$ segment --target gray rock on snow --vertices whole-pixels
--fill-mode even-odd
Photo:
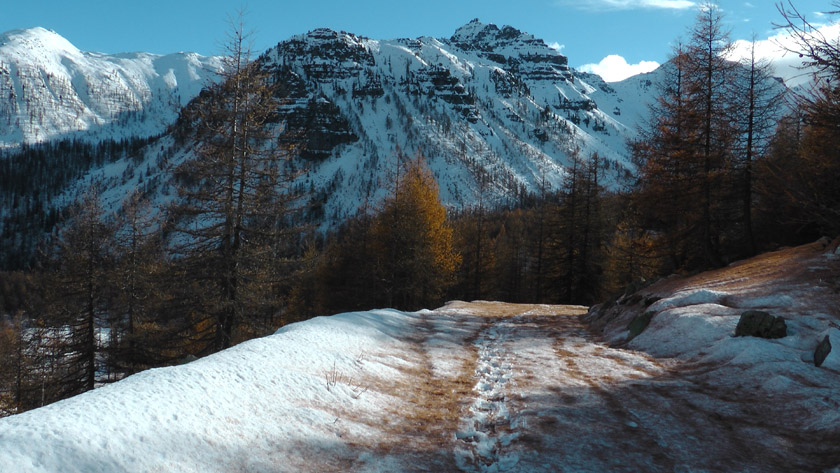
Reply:
[[[814,354],[814,363],[816,367],[820,367],[825,360],[828,356],[832,349],[831,343],[828,335],[826,335],[816,348]]]
[[[742,314],[736,327],[735,336],[750,336],[770,339],[781,338],[787,336],[787,329],[786,324],[783,318],[779,316],[774,316],[764,311],[752,310],[748,310]]]
[[[628,326],[629,333],[628,342],[634,338],[643,332],[644,330],[649,324],[654,314],[654,313],[649,311],[636,316],[630,323]]]

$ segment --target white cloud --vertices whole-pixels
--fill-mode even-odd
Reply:
[[[810,81],[811,77],[810,73],[801,69],[802,61],[798,54],[790,51],[798,49],[796,42],[788,32],[781,32],[764,40],[755,41],[755,51],[756,59],[770,62],[775,75],[782,78],[791,86]],[[752,41],[739,40],[734,42],[734,48],[729,58],[733,60],[750,60]],[[835,38],[840,37],[840,24],[818,27],[818,32],[826,38]]]
[[[562,51],[565,47],[566,46],[557,42],[552,42],[547,45],[548,47],[557,51]]]
[[[613,54],[607,56],[597,64],[587,64],[580,67],[581,71],[594,73],[600,76],[607,82],[616,82],[641,73],[651,72],[660,65],[655,61],[641,61],[636,64],[628,64],[626,60],[621,56]]]
[[[697,6],[697,2],[688,0],[559,0],[559,4],[565,6],[571,6],[589,10],[601,10],[606,9],[619,10],[642,9],[672,9],[679,10],[693,8]]]

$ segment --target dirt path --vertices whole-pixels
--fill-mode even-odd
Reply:
[[[390,441],[380,447],[406,471],[514,472],[557,471],[813,471],[820,462],[820,451],[807,447],[814,439],[786,430],[785,423],[766,415],[780,407],[772,402],[752,402],[746,393],[722,391],[689,369],[670,360],[659,361],[643,353],[606,347],[595,339],[578,319],[584,309],[579,307],[456,303],[425,315],[416,335],[416,357],[422,369],[411,374],[398,389],[406,390],[408,403],[392,416]]]
[[[838,462],[835,439],[825,439],[825,433],[796,427],[785,410],[785,399],[756,399],[749,390],[720,387],[707,367],[654,358],[644,353],[608,347],[591,334],[579,319],[583,307],[522,305],[487,303],[454,303],[435,311],[420,312],[405,353],[388,353],[402,377],[363,381],[369,390],[390,394],[398,401],[363,419],[353,419],[351,409],[335,415],[378,431],[370,440],[352,440],[334,471],[472,472],[733,471],[745,472],[818,471]]]

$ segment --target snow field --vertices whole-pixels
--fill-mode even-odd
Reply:
[[[579,317],[586,309],[578,307],[455,302],[437,310],[412,313],[382,310],[321,317],[287,326],[271,336],[254,340],[186,365],[147,371],[84,395],[0,421],[0,471],[28,472],[223,472],[310,472],[333,471],[386,472],[456,471],[473,472],[616,471],[813,471],[838,464],[838,380],[824,380],[826,372],[795,357],[801,350],[794,336],[775,343],[744,338],[712,341],[711,348],[685,344],[692,357],[655,358],[646,352],[608,346],[592,335]],[[723,298],[691,297],[695,305],[661,304],[675,326],[708,323],[697,318],[705,310],[711,319],[726,321],[732,294]],[[795,323],[794,332],[817,331],[823,322]],[[647,329],[665,338],[677,332],[651,325]],[[698,334],[716,334],[725,329],[712,324]]]
[[[737,424],[744,422],[750,412],[761,412],[765,416],[757,423],[767,436],[765,443],[783,451],[798,443],[800,450],[786,460],[806,469],[840,464],[840,450],[833,439],[840,439],[840,319],[837,275],[840,268],[832,253],[818,243],[766,254],[719,270],[684,279],[667,279],[641,291],[643,301],[658,296],[657,301],[646,307],[636,304],[614,307],[604,319],[609,321],[603,335],[613,343],[678,361],[680,378],[715,394],[693,403],[709,406],[718,416],[733,417],[734,430],[743,429],[745,435],[756,437],[757,433]],[[763,310],[785,319],[788,336],[778,339],[733,336],[741,313],[749,309]],[[654,315],[645,331],[627,343],[627,325],[634,315],[649,311]],[[814,350],[827,335],[833,349],[820,367],[814,366]],[[764,466],[782,472],[785,460],[775,457]],[[798,457],[810,450],[812,458]]]
[[[225,351],[182,366],[150,370],[80,396],[0,421],[0,471],[29,472],[197,471],[294,471],[319,465],[340,464],[359,455],[341,439],[348,435],[362,440],[374,434],[370,427],[355,419],[393,403],[392,395],[364,389],[365,378],[400,376],[392,365],[398,365],[401,344],[393,335],[408,331],[413,318],[394,311],[377,311],[360,314],[347,314],[290,325],[272,336],[247,342]],[[324,448],[330,453],[319,463],[316,453]],[[382,350],[390,353],[372,361]]]
[[[25,30],[15,30],[0,34],[0,62],[11,66],[14,73],[1,80],[13,93],[7,104],[9,126],[0,126],[0,147],[15,147],[23,143],[35,143],[75,135],[90,140],[153,136],[163,132],[178,116],[180,109],[196,96],[208,82],[216,79],[222,63],[218,57],[202,57],[193,53],[177,53],[164,56],[145,53],[131,53],[111,55],[81,51],[55,32],[37,27]],[[146,117],[139,112],[148,112]]]

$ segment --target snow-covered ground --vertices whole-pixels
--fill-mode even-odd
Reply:
[[[345,471],[374,472],[433,471],[499,472],[588,471],[817,471],[840,464],[838,352],[818,369],[807,357],[812,338],[827,332],[835,343],[839,256],[812,245],[679,282],[672,278],[647,289],[645,302],[656,314],[648,329],[627,345],[623,340],[632,303],[617,304],[609,323],[593,324],[605,337],[595,336],[581,318],[586,307],[453,302],[437,310],[412,313],[378,310],[323,317],[287,326],[274,334],[182,366],[151,370],[63,402],[0,420],[0,472],[300,472]],[[779,340],[732,338],[734,312],[746,306],[767,308],[788,318],[789,336]]]

